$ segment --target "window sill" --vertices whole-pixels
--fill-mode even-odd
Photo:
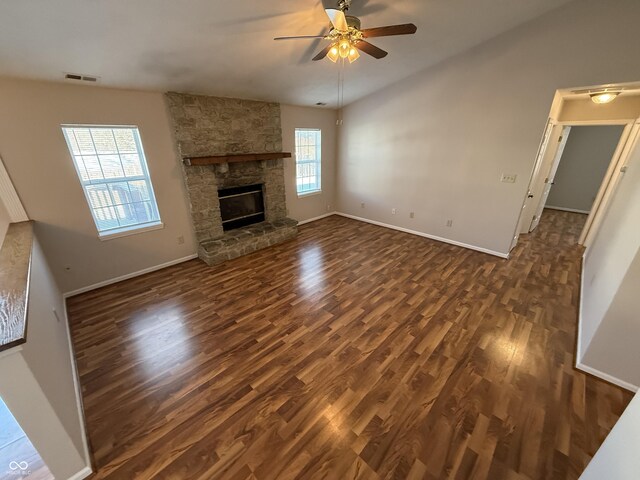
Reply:
[[[318,195],[322,194],[322,190],[314,190],[312,191],[297,193],[297,197],[299,198],[311,196]]]
[[[161,222],[155,222],[147,224],[143,226],[135,226],[114,230],[107,232],[103,233],[99,233],[99,238],[101,241],[105,241],[146,232],[156,230],[163,229],[165,225]]]

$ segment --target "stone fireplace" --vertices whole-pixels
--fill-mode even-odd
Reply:
[[[199,245],[199,256],[211,266],[295,237],[297,233],[297,222],[286,217],[283,158],[274,158],[266,160],[238,161],[236,155],[265,154],[277,157],[282,148],[279,104],[246,100],[174,93],[167,93],[167,98],[179,151],[183,160],[183,171],[190,200],[191,213]],[[200,165],[196,160],[200,157],[212,157],[229,156],[223,163]],[[234,209],[236,218],[230,219],[229,215]]]

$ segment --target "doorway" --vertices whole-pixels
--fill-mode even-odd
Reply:
[[[50,471],[34,447],[1,398],[0,399],[0,478],[15,479],[28,478],[31,480],[53,480],[54,478]]]
[[[559,122],[549,119],[539,149],[526,196],[524,200],[511,248],[517,244],[519,235],[533,232],[537,226],[553,186],[558,169],[573,128],[588,126],[593,127],[618,127],[606,130],[609,136],[620,133],[612,155],[609,159],[604,175],[600,181],[598,191],[591,201],[591,205],[578,244],[588,247],[593,239],[604,216],[609,202],[625,169],[625,164],[633,144],[640,135],[640,123],[635,120],[575,121],[563,121]],[[598,178],[594,175],[590,175],[592,182]],[[603,148],[597,147],[602,152]]]
[[[511,244],[511,250],[516,246],[519,236],[535,230],[545,207],[559,207],[567,211],[578,210],[580,214],[589,211],[578,243],[588,249],[606,215],[607,208],[624,173],[633,145],[640,140],[640,82],[622,84],[613,84],[557,90],[551,108],[530,176],[527,191],[523,201]],[[567,173],[561,163],[567,142],[571,142],[571,131],[580,132],[577,136],[590,136],[582,127],[609,127],[610,136],[617,135],[618,141],[604,174],[600,177],[604,165],[599,165],[597,173],[583,170],[574,171],[569,177],[576,181],[581,177],[583,183],[600,184],[594,197],[592,190],[584,195],[583,200],[574,207],[555,203],[567,203],[560,198],[567,188],[571,189],[570,180],[563,180],[564,187],[555,185],[559,167],[562,177]],[[600,98],[603,91],[609,92],[608,99],[604,102]],[[593,149],[603,151],[602,147],[595,145]]]
[[[600,191],[606,187],[605,179],[624,130],[624,125],[564,125],[562,131],[562,138],[547,180],[544,185],[538,208],[533,218],[529,231],[534,231],[545,209],[559,210],[583,216],[585,226]]]

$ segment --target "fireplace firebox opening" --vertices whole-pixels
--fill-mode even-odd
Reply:
[[[223,230],[227,231],[258,223],[265,221],[265,212],[263,196],[263,184],[255,184],[253,185],[241,186],[222,189],[218,191]]]

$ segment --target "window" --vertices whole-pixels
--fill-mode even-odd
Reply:
[[[299,196],[312,193],[316,193],[321,191],[321,130],[317,129],[295,129],[296,176],[297,192]]]
[[[162,226],[137,127],[71,125],[62,127],[64,135],[98,231],[101,238],[117,235],[136,230],[156,228]]]

